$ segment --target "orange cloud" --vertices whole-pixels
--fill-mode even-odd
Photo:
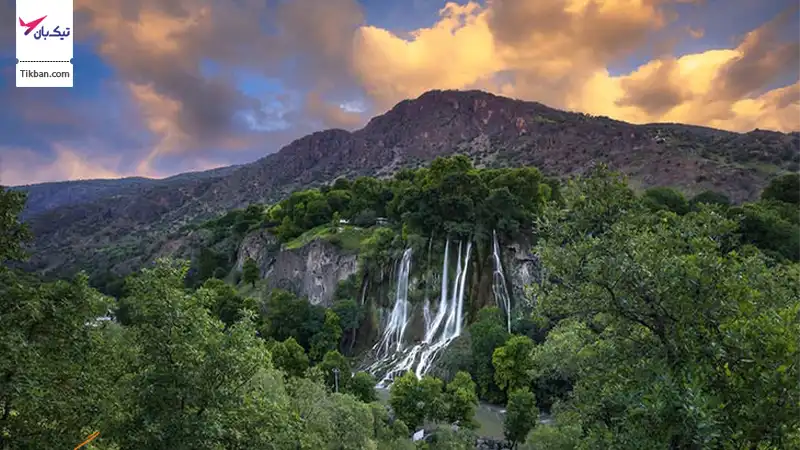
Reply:
[[[364,26],[356,37],[354,67],[359,79],[371,97],[384,109],[403,98],[414,97],[430,89],[482,88],[503,95],[542,102],[552,106],[612,117],[637,123],[661,121],[678,122],[712,126],[737,131],[748,131],[755,126],[787,131],[800,129],[800,115],[794,87],[762,92],[776,77],[789,73],[797,74],[800,44],[779,41],[778,32],[790,15],[786,13],[748,34],[737,47],[675,57],[665,56],[646,63],[627,74],[610,76],[608,66],[644,44],[649,36],[675,18],[668,0],[554,0],[535,2],[520,0],[489,0],[485,7],[473,2],[463,5],[448,3],[441,11],[440,20],[431,27],[412,31],[409,38],[376,27]]]
[[[43,157],[39,154],[28,149],[20,148],[0,148],[0,184],[8,186],[39,183],[56,180],[65,180],[109,178],[118,178],[136,175],[136,173],[128,173],[118,170],[120,158],[115,156],[94,157],[89,160],[79,152],[62,144],[54,144],[53,148],[55,159]]]

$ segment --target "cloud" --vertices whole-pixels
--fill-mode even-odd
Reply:
[[[704,37],[705,35],[705,31],[703,28],[699,28],[687,27],[687,31],[692,38],[696,39],[700,39]]]
[[[306,98],[305,109],[312,117],[319,117],[322,122],[333,128],[352,129],[356,128],[364,122],[365,118],[360,111],[349,110],[339,105],[335,105],[325,101],[316,91],[311,91]]]
[[[769,83],[788,74],[796,78],[800,43],[780,41],[779,32],[794,15],[793,9],[749,33],[738,46],[678,56],[664,55],[645,63],[628,73],[612,76],[608,68],[652,41],[657,32],[676,19],[672,4],[703,2],[658,0],[554,0],[535,2],[520,0],[489,0],[484,7],[474,2],[463,5],[448,3],[440,12],[440,20],[431,27],[415,30],[407,37],[374,27],[365,26],[357,36],[355,67],[362,84],[380,108],[387,108],[403,98],[414,97],[430,89],[478,88],[513,97],[543,102],[551,106],[607,116],[637,123],[660,121],[681,122],[718,127],[738,131],[749,131],[756,122],[785,131],[800,129],[800,111],[790,98],[794,89],[766,92]],[[776,98],[783,98],[779,109]]]
[[[621,106],[636,106],[651,116],[661,116],[692,97],[691,93],[681,83],[681,67],[677,60],[673,58],[659,59],[642,67],[634,74],[620,81],[620,86],[624,92],[623,96],[615,103]]]
[[[796,71],[800,63],[800,42],[781,42],[780,37],[780,32],[792,19],[797,17],[797,6],[780,14],[774,19],[762,26],[748,33],[736,50],[738,55],[720,68],[714,81],[715,88],[712,94],[715,98],[727,99],[731,100],[745,97],[763,88],[775,78],[789,71]]]
[[[0,147],[0,184],[10,186],[37,183],[56,180],[65,180],[107,178],[119,178],[133,174],[117,171],[121,159],[116,156],[105,156],[95,157],[90,160],[86,159],[80,152],[60,144],[55,144],[52,149],[54,154],[50,157],[46,157],[37,152],[24,148],[16,148]],[[35,167],[36,171],[30,171],[31,167]]]

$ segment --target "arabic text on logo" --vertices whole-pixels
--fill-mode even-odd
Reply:
[[[52,30],[46,30],[42,25],[34,34],[34,39],[39,40],[47,40],[48,37],[57,38],[63,40],[70,35],[70,28],[66,27],[63,31],[60,30],[60,26],[56,25]],[[23,36],[28,36],[36,27],[40,25],[47,16],[46,15],[26,23],[20,16],[19,19],[19,25],[26,29]]]

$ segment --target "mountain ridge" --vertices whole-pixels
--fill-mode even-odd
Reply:
[[[773,175],[795,169],[800,161],[800,134],[756,130],[739,133],[681,124],[657,124],[635,125],[613,119],[557,110],[537,102],[526,102],[477,91],[434,90],[397,104],[384,114],[372,118],[363,128],[352,132],[339,129],[319,131],[294,140],[280,150],[248,164],[192,174],[182,174],[115,191],[112,195],[99,195],[87,201],[80,201],[26,215],[36,238],[33,244],[36,256],[30,267],[49,272],[90,264],[124,272],[160,253],[160,245],[186,225],[253,202],[274,202],[293,191],[329,182],[338,177],[387,176],[402,168],[419,167],[437,157],[460,153],[469,156],[478,167],[536,166],[548,176],[562,177],[579,173],[599,162],[626,173],[636,187],[673,186],[692,194],[707,189],[724,193],[737,202],[753,199]]]

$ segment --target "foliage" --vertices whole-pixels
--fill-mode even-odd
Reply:
[[[796,438],[800,415],[797,359],[800,355],[796,341],[800,328],[797,278],[800,272],[796,264],[774,264],[754,250],[740,252],[731,247],[738,225],[713,207],[705,206],[681,216],[670,213],[652,214],[630,203],[630,191],[611,174],[574,181],[564,194],[566,207],[545,210],[539,225],[543,236],[536,248],[549,275],[538,292],[537,314],[558,322],[568,317],[585,323],[596,335],[595,340],[578,336],[568,347],[579,348],[578,357],[564,362],[577,365],[577,379],[568,403],[584,433],[587,446],[622,448],[656,448],[668,443],[673,448],[782,448]],[[577,217],[588,223],[602,223],[591,234],[568,224]]]
[[[750,244],[759,248],[766,254],[779,260],[800,261],[800,218],[797,213],[797,206],[776,201],[763,201],[743,205],[730,210],[729,215],[738,220],[738,229],[743,244]]]
[[[325,385],[331,390],[335,390],[336,384],[336,377],[334,372],[338,370],[339,389],[343,391],[347,389],[347,384],[350,379],[351,370],[349,362],[342,354],[335,350],[331,350],[326,353],[317,367],[319,368],[322,374]]]
[[[260,270],[256,262],[251,258],[247,258],[244,263],[242,269],[242,281],[246,283],[251,284],[254,288],[256,283],[260,278]]]
[[[297,298],[291,293],[284,290],[276,289],[271,291],[266,304],[266,312],[264,318],[266,327],[261,334],[266,337],[271,337],[276,340],[283,341],[291,336],[304,348],[310,351],[312,337],[322,329],[325,321],[325,312],[324,308],[311,304],[304,299]]]
[[[526,389],[517,389],[509,392],[509,398],[504,421],[504,431],[506,439],[514,449],[520,444],[525,442],[527,437],[531,430],[535,427],[538,420],[539,412],[536,406],[536,400],[534,394]]]
[[[222,323],[208,313],[207,309],[213,298],[213,293],[203,288],[190,295],[185,294],[182,283],[186,267],[164,261],[152,269],[143,270],[142,275],[133,281],[129,301],[132,320],[129,329],[136,340],[138,352],[132,373],[125,380],[124,386],[137,394],[130,398],[130,413],[122,417],[109,431],[124,448],[216,448],[220,446],[262,446],[288,438],[286,425],[292,422],[288,411],[265,406],[281,402],[282,391],[279,373],[272,369],[266,345],[256,337],[252,322],[240,321],[224,332]]]
[[[43,284],[33,283],[9,270],[0,270],[0,397],[0,449],[73,448],[85,434],[89,434],[114,412],[113,407],[120,392],[116,381],[126,372],[127,340],[114,323],[93,321],[106,313],[111,306],[110,300],[89,288],[86,276],[78,276],[75,280]]]
[[[451,423],[459,423],[460,425],[468,428],[473,427],[473,419],[478,401],[476,390],[476,386],[468,372],[459,371],[455,376],[445,387],[444,399],[446,407],[445,419]]]
[[[373,227],[380,217],[389,218],[398,227],[406,225],[409,233],[424,236],[442,236],[450,234],[455,238],[479,237],[486,240],[494,228],[503,235],[512,235],[531,222],[536,213],[547,201],[558,198],[557,184],[544,178],[536,168],[504,169],[474,169],[469,158],[461,155],[448,158],[436,158],[429,168],[399,171],[393,179],[385,180],[369,177],[361,177],[352,182],[338,181],[326,188],[294,192],[288,198],[268,209],[266,226],[284,242],[288,242],[317,227],[329,227],[335,218],[348,221],[357,227]]]
[[[302,346],[300,346],[294,338],[290,337],[282,342],[273,341],[269,347],[273,363],[275,367],[283,371],[286,375],[296,377],[303,377],[309,366],[309,359]]]
[[[471,450],[475,449],[475,445],[476,437],[472,431],[463,429],[454,430],[449,427],[441,426],[434,430],[430,438],[430,442],[426,442],[419,446],[418,449],[433,450]]]
[[[201,228],[210,229],[213,233],[212,243],[218,242],[225,236],[232,233],[242,236],[249,231],[258,227],[264,219],[265,213],[263,205],[257,204],[252,204],[244,209],[235,209],[216,219],[208,221],[202,224]]]
[[[351,353],[356,341],[356,334],[366,316],[365,308],[351,298],[339,300],[334,303],[331,308],[334,313],[340,318],[340,325],[343,336],[340,348],[347,353]]]
[[[541,345],[534,347],[530,363],[533,369],[531,373],[533,380],[533,390],[540,408],[548,410],[556,400],[566,400],[579,374],[584,349],[594,341],[592,331],[584,322],[577,320],[562,320],[548,333],[546,341]]]
[[[26,194],[20,191],[11,191],[0,185],[0,266],[8,260],[22,260],[25,256],[22,245],[29,240],[33,237],[25,224],[20,223],[19,218],[25,204]]]
[[[467,329],[457,338],[452,341],[447,348],[447,352],[442,352],[433,368],[433,373],[438,377],[446,381],[453,379],[458,372],[463,371],[469,373],[473,371],[475,364],[472,355],[471,337]]]
[[[229,272],[232,265],[229,256],[222,253],[218,253],[210,248],[204,247],[200,249],[197,260],[191,270],[187,271],[186,280],[186,286],[194,288],[198,287],[204,282],[209,279],[214,277],[219,274],[220,270],[225,273]]]
[[[764,200],[773,200],[797,205],[800,204],[800,173],[790,173],[773,179],[764,190],[761,197]]]
[[[507,392],[518,389],[522,389],[529,388],[531,381],[531,372],[533,368],[531,356],[535,345],[529,337],[525,336],[513,336],[501,347],[495,349],[492,358],[492,363],[495,369],[494,378],[497,386]]]
[[[687,213],[690,208],[689,203],[681,193],[674,189],[665,187],[654,187],[646,190],[643,196],[643,203],[649,208],[654,211],[664,210],[673,212],[680,215]]]
[[[230,285],[221,280],[214,278],[206,280],[202,287],[213,293],[214,297],[209,308],[212,313],[222,321],[225,325],[229,327],[249,314],[256,313],[258,308],[254,300],[245,297],[237,293],[235,289]]]
[[[313,361],[320,361],[327,352],[337,349],[342,336],[342,330],[340,324],[340,320],[337,314],[329,309],[324,312],[324,321],[321,329],[311,337],[309,354]]]
[[[390,404],[397,418],[403,421],[411,430],[415,430],[427,420],[436,422],[444,418],[445,408],[444,399],[442,393],[443,384],[441,380],[430,376],[425,376],[419,380],[414,373],[410,371],[395,379],[390,389]]]
[[[581,446],[582,436],[582,430],[574,412],[560,409],[554,412],[553,422],[549,424],[538,424],[529,434],[525,444],[522,444],[519,448],[523,450],[573,450],[579,448],[584,448]]]
[[[351,394],[361,401],[367,403],[378,401],[375,386],[377,382],[373,376],[366,372],[360,371],[355,373],[351,379],[347,383],[347,392]]]
[[[475,322],[469,328],[471,339],[471,350],[474,366],[472,373],[476,379],[481,396],[487,400],[499,403],[504,400],[503,391],[495,384],[494,369],[492,359],[495,349],[502,346],[509,338],[502,312],[496,307],[488,307],[480,310]]]
[[[700,204],[704,204],[726,206],[730,205],[730,199],[726,195],[713,191],[707,190],[693,197],[689,202],[689,207],[693,210],[697,210]]]

